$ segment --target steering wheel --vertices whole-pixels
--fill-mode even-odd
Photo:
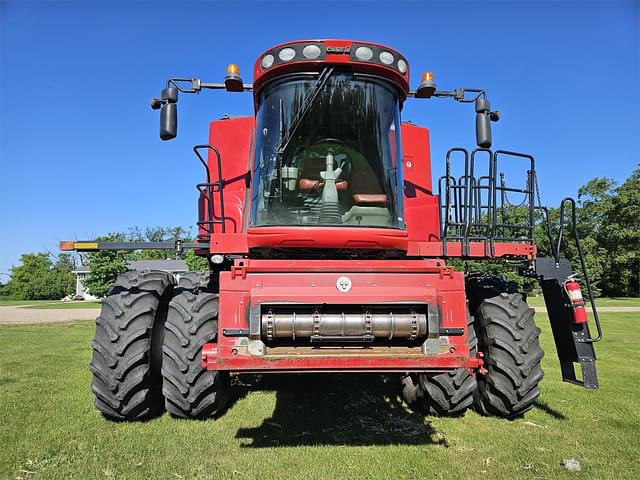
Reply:
[[[336,165],[342,169],[342,171],[338,178],[343,178],[350,179],[351,175],[351,161],[346,153],[338,154],[344,156],[343,162],[340,164],[336,156],[334,156]],[[333,144],[345,147],[348,145],[342,140],[332,137],[326,137],[316,141],[309,146],[313,147],[320,144]]]
[[[331,143],[338,144],[344,146],[346,146],[345,142],[339,139],[331,137],[327,137],[317,141],[310,145],[312,146],[323,143]]]

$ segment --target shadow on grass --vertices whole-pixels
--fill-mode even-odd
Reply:
[[[276,406],[271,418],[267,419],[257,428],[240,428],[235,437],[245,441],[241,446],[247,448],[283,447],[307,445],[416,445],[435,444],[448,446],[445,438],[421,416],[406,409],[398,399],[399,383],[398,377],[375,375],[361,375],[302,374],[298,375],[268,375],[253,385],[241,387],[247,391],[276,391]],[[239,391],[238,399],[247,394]]]
[[[534,408],[538,409],[547,414],[558,420],[566,420],[567,418],[563,413],[553,408],[543,401],[537,400],[534,404]]]

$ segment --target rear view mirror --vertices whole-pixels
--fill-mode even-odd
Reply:
[[[490,104],[486,98],[479,98],[475,100],[476,118],[476,142],[479,147],[484,148],[490,148],[492,144],[491,119]]]
[[[162,90],[160,99],[153,99],[151,105],[153,109],[160,108],[160,138],[165,141],[175,138],[177,135],[177,110],[178,92],[177,88],[169,87]]]
[[[175,138],[177,135],[177,104],[173,103],[168,103],[161,106],[160,117],[160,138],[166,141]]]

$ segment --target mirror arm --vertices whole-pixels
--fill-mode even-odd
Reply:
[[[451,98],[462,103],[471,103],[475,102],[479,98],[486,98],[486,94],[484,90],[480,89],[456,88],[455,90],[449,91],[435,91],[432,95],[432,97],[443,98]],[[408,95],[410,97],[415,97],[415,91],[410,91]],[[476,94],[472,95],[468,98],[466,96],[467,93]]]
[[[435,91],[431,97],[444,98],[452,98],[461,103],[474,103],[479,99],[488,99],[485,91],[481,89],[459,88],[451,91]],[[500,119],[500,115],[499,111],[486,111],[487,114],[492,122],[496,122]],[[415,97],[415,91],[411,91],[408,95],[410,97]],[[475,94],[467,97],[467,93]]]
[[[211,83],[203,82],[199,79],[193,78],[172,78],[167,81],[167,87],[172,86],[176,88],[182,93],[198,93],[204,89],[226,89],[225,83]],[[253,91],[253,84],[243,84],[243,90],[248,92]],[[185,82],[190,85],[186,87]]]
[[[225,83],[207,83],[195,78],[171,78],[166,82],[166,86],[161,92],[160,98],[152,98],[150,106],[154,110],[160,110],[160,138],[163,140],[169,140],[175,138],[177,134],[177,112],[178,92],[187,93],[195,93],[199,94],[202,89],[223,89],[234,92],[244,91],[253,91],[253,85],[241,83],[239,75],[232,76],[228,75],[225,79]]]
[[[480,148],[490,148],[492,143],[492,139],[490,123],[499,121],[500,113],[497,111],[492,111],[485,91],[481,89],[464,88],[460,88],[450,91],[441,91],[435,90],[435,84],[432,82],[425,86],[423,81],[417,92],[419,98],[429,98],[433,97],[440,98],[451,98],[461,103],[475,103],[476,119],[476,142]],[[411,91],[408,96],[412,97],[416,97],[416,91]],[[432,89],[426,93],[420,89],[426,90],[428,86]]]

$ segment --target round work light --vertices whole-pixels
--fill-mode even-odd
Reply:
[[[308,59],[314,59],[318,58],[321,54],[321,52],[320,48],[316,45],[308,45],[304,47],[303,52],[302,52],[304,57]]]
[[[386,65],[390,65],[393,64],[394,60],[395,60],[393,54],[387,51],[383,51],[379,54],[379,58],[382,63]]]
[[[266,69],[270,68],[273,64],[275,59],[273,55],[272,54],[268,54],[263,57],[261,64],[264,69]]]
[[[284,48],[278,53],[278,57],[283,61],[288,61],[292,60],[295,56],[295,51],[293,48],[287,47],[285,48]]]
[[[361,46],[356,49],[355,54],[356,58],[362,61],[370,61],[373,56],[373,52],[371,48],[365,46]]]

